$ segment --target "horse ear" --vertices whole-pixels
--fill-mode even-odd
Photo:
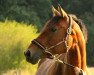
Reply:
[[[60,12],[57,11],[54,7],[53,5],[52,8],[53,16],[60,16]]]
[[[61,6],[59,4],[58,9],[58,10],[63,18],[68,18],[68,17],[67,13],[63,10]]]

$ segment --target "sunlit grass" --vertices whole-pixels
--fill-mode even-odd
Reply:
[[[88,68],[89,75],[94,75],[94,67],[89,67],[91,68]]]
[[[14,70],[10,70],[5,73],[1,74],[4,75],[35,75],[35,72],[31,72],[26,69],[16,69]]]
[[[36,65],[34,65],[34,66],[26,62],[23,52],[25,51],[31,42],[31,40],[37,37],[38,36],[37,29],[34,25],[28,25],[23,23],[19,23],[15,21],[7,21],[7,20],[4,22],[0,22],[0,75],[1,75],[1,72],[6,72],[13,69],[24,69],[29,71],[27,72],[35,73],[36,69]]]
[[[34,73],[27,71],[29,70],[24,69],[20,70],[21,69],[17,70],[11,70],[4,74],[7,75],[14,75],[16,73],[17,74],[18,72],[18,75],[35,75],[35,72],[32,72]],[[94,67],[89,67],[88,69],[89,75],[94,75]]]

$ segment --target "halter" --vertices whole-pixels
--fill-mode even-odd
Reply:
[[[48,48],[49,47],[45,47],[35,39],[31,42],[36,45],[40,48],[41,48],[41,50],[45,53],[47,53],[51,55],[49,58],[54,59],[56,60],[54,61],[57,61],[61,63],[71,67],[73,68],[76,67],[63,61],[57,58],[55,58],[57,57],[53,55],[49,50],[53,49],[53,48],[58,46],[63,43],[64,43],[66,48],[66,52],[65,56],[66,56],[69,50],[68,42],[69,36],[70,34],[71,36],[72,30],[72,17],[68,15],[69,19],[69,26],[67,30],[67,34],[65,38],[63,38],[63,40],[52,46]]]

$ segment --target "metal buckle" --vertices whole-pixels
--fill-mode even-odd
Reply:
[[[72,29],[69,27],[67,30],[67,34],[70,35],[72,33]]]

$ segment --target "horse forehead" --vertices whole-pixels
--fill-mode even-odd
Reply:
[[[49,21],[48,20],[49,24],[53,24],[58,23],[58,21],[62,18],[58,16],[54,16],[56,17],[52,17]]]
[[[65,27],[66,28],[68,24],[68,22],[62,18],[58,18],[60,19],[55,19],[57,20],[53,19],[49,20],[46,24],[47,27],[53,27],[57,26],[58,28],[58,26]]]

